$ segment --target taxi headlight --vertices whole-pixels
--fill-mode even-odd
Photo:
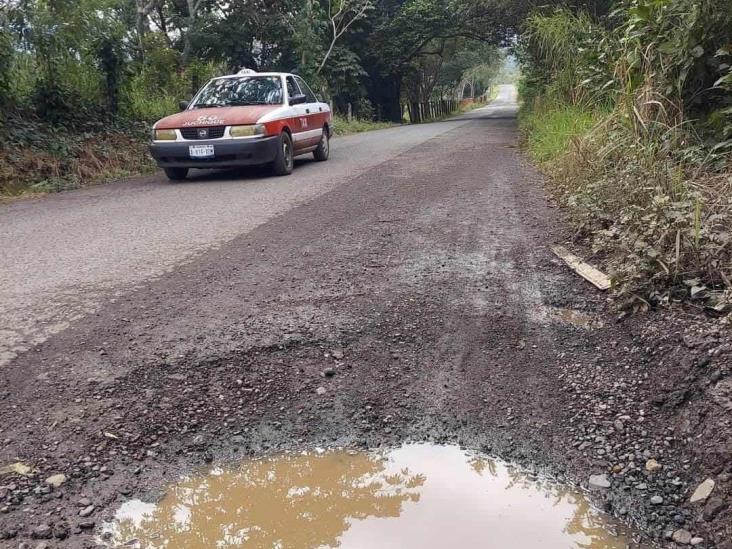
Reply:
[[[265,134],[265,127],[261,123],[256,125],[248,125],[232,126],[230,129],[230,136],[235,138],[242,137],[248,137]]]
[[[159,141],[176,140],[177,136],[176,131],[172,129],[161,129],[154,131],[154,139]]]

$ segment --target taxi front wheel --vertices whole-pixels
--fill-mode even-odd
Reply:
[[[164,168],[164,171],[168,179],[172,181],[179,181],[183,180],[187,177],[188,173],[188,168],[171,167],[169,168]]]
[[[284,132],[280,135],[277,153],[273,162],[272,163],[272,170],[275,175],[283,176],[291,174],[293,170],[294,162],[293,142],[291,137],[288,132]]]

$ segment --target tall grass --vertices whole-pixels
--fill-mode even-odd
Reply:
[[[333,131],[335,135],[346,135],[388,128],[394,126],[394,124],[390,122],[379,122],[354,118],[350,122],[344,117],[337,114],[333,116],[332,126],[333,124]]]
[[[533,160],[539,163],[543,163],[551,161],[570,151],[601,119],[601,114],[578,105],[554,103],[549,106],[541,106],[535,105],[530,111],[524,110],[521,115],[521,124],[523,131],[522,138]]]
[[[690,87],[659,49],[656,26],[672,35],[673,23],[656,23],[666,12],[633,11],[624,25],[609,31],[563,9],[548,15],[538,14],[529,19],[524,41],[526,68],[522,87],[525,99],[521,115],[523,142],[532,158],[544,169],[558,194],[570,208],[582,234],[587,236],[595,251],[606,257],[622,296],[660,303],[676,299],[691,299],[710,307],[720,307],[732,300],[732,167],[722,145],[709,146],[689,117],[684,91]],[[677,15],[684,0],[674,0],[673,21],[687,21]],[[679,59],[700,55],[699,51],[675,54]],[[670,85],[674,78],[680,79],[678,85]]]

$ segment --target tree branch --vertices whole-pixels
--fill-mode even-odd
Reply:
[[[364,17],[367,11],[373,8],[372,0],[354,0],[356,5],[352,5],[350,0],[341,0],[338,4],[337,12],[333,13],[333,4],[332,0],[328,0],[328,12],[329,22],[332,29],[332,35],[329,46],[316,72],[317,75],[322,71],[331,55],[334,48],[339,38],[341,38],[355,22]]]

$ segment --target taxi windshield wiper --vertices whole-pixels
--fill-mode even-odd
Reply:
[[[229,106],[247,106],[262,105],[266,105],[270,104],[270,103],[262,101],[233,101],[226,104]]]
[[[197,103],[192,106],[195,108],[212,108],[223,107],[227,106],[225,104],[213,103]]]

